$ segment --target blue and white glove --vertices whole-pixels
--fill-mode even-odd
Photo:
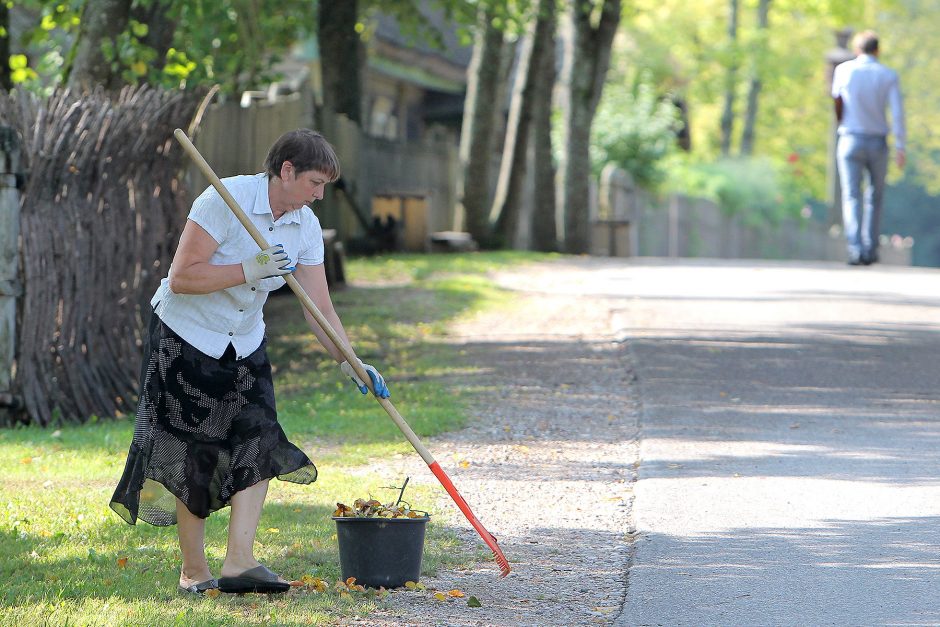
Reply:
[[[390,393],[386,386],[385,381],[381,374],[372,366],[364,363],[358,359],[360,365],[368,374],[371,380],[376,395],[380,398],[388,398]],[[367,394],[369,389],[356,373],[352,366],[348,361],[344,361],[340,366],[342,372],[352,379],[359,389],[362,394]]]
[[[247,283],[288,274],[294,271],[295,267],[291,265],[291,261],[284,249],[282,244],[276,244],[257,253],[241,262]]]

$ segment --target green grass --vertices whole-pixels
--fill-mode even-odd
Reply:
[[[176,595],[179,561],[175,529],[126,524],[106,506],[123,468],[134,420],[130,417],[59,429],[20,428],[0,431],[0,606],[5,625],[286,625],[342,623],[367,613],[383,602],[370,593],[338,594],[295,591],[272,599],[257,595],[195,599]],[[352,471],[374,459],[398,453],[413,454],[410,447],[373,398],[361,396],[306,330],[297,301],[289,294],[273,297],[266,307],[270,354],[275,370],[280,420],[289,438],[308,453],[321,471],[312,487],[273,481],[259,527],[257,558],[291,579],[311,575],[332,582],[340,577],[332,511],[335,502],[371,495],[385,501],[395,500],[396,492],[382,488],[405,479]],[[428,436],[460,428],[465,423],[467,392],[441,382],[468,368],[440,338],[451,321],[484,308],[509,306],[509,298],[485,279],[487,270],[547,257],[522,253],[484,253],[457,255],[402,255],[349,261],[346,274],[359,283],[334,295],[334,301],[360,357],[378,367],[389,381],[393,401],[419,436]],[[480,559],[462,552],[452,533],[432,518],[426,542],[423,572],[429,575],[441,567]],[[210,516],[207,526],[207,554],[216,574],[223,557],[228,508]],[[434,501],[437,490],[409,487],[406,498],[417,507]]]

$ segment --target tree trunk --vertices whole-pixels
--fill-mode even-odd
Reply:
[[[555,81],[555,31],[556,27],[555,0],[540,0],[539,15],[535,32],[535,48],[542,51],[533,61],[535,74],[532,115],[532,125],[534,160],[534,204],[531,231],[532,235],[531,246],[536,250],[554,252],[557,248],[555,170],[551,136],[552,94]]]
[[[487,244],[491,236],[488,217],[489,175],[494,126],[500,107],[496,96],[499,90],[501,61],[504,45],[504,33],[493,25],[493,11],[484,5],[480,11],[473,53],[468,72],[468,82],[460,144],[460,170],[462,174],[458,183],[457,199],[464,215],[464,228],[481,244]]]
[[[166,63],[166,56],[168,51],[172,46],[176,23],[169,17],[168,12],[171,7],[171,0],[152,0],[148,6],[138,5],[134,6],[131,17],[140,22],[148,25],[148,33],[141,39],[141,43],[155,50],[156,56],[152,66],[158,70],[162,70]]]
[[[534,29],[530,29],[522,40],[510,104],[500,170],[490,217],[495,233],[499,236],[506,247],[514,248],[517,229],[518,225],[523,184],[525,180],[529,129],[531,120],[535,59],[534,42]]]
[[[7,90],[12,89],[12,74],[9,62],[10,53],[9,38],[10,29],[9,16],[9,9],[6,2],[0,2],[0,88]]]
[[[132,0],[87,0],[81,16],[80,29],[73,50],[72,62],[68,72],[67,84],[70,88],[82,91],[90,91],[99,85],[112,90],[120,87],[123,83],[120,66],[116,57],[117,38],[127,27],[131,10]]]
[[[721,117],[721,153],[724,157],[730,154],[734,121],[734,108],[737,68],[737,53],[736,49],[738,17],[738,0],[729,0],[729,14],[728,31],[730,55],[728,62],[723,113]]]
[[[361,127],[362,123],[362,70],[364,59],[364,49],[359,35],[355,29],[358,17],[358,0],[343,0],[339,2],[320,2],[318,17],[318,39],[322,77],[323,105],[328,111],[344,115]]]
[[[676,133],[677,137],[677,144],[680,149],[686,152],[691,152],[692,146],[690,119],[688,111],[688,102],[684,96],[677,95],[672,98],[672,102],[678,113],[678,129]]]
[[[590,136],[592,123],[603,88],[609,64],[612,43],[621,15],[621,0],[602,0],[600,17],[596,27],[592,25],[593,3],[583,1],[575,2],[569,10],[567,22],[566,52],[562,75],[562,86],[566,93],[563,100],[567,108],[565,112],[565,148],[562,169],[562,190],[565,232],[564,239],[566,253],[584,253],[588,250],[590,189]]]
[[[769,23],[769,12],[770,0],[760,0],[758,6],[758,29],[759,43],[753,52],[753,66],[747,99],[747,104],[741,141],[741,154],[747,156],[753,155],[755,131],[759,100],[759,96],[762,88],[761,71],[763,64],[763,60],[767,47],[766,36]]]

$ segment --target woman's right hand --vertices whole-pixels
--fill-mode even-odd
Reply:
[[[276,244],[257,253],[241,262],[245,277],[246,284],[263,279],[286,275],[294,271],[295,267],[291,265],[291,261],[284,249],[282,244]]]

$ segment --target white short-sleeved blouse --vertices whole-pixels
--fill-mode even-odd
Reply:
[[[220,358],[231,342],[239,359],[251,354],[262,342],[265,330],[262,309],[269,292],[285,284],[284,278],[276,277],[239,285],[207,294],[177,294],[170,291],[168,278],[164,278],[151,301],[159,318],[185,340],[204,353],[215,358]],[[318,265],[324,262],[324,247],[321,226],[312,209],[306,206],[287,212],[275,221],[268,198],[268,176],[264,173],[225,178],[222,182],[270,245],[282,244],[292,261],[305,265]],[[203,228],[219,245],[208,263],[219,265],[239,263],[260,249],[215,189],[210,186],[194,202],[188,218]]]

